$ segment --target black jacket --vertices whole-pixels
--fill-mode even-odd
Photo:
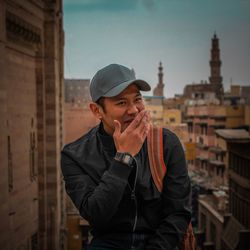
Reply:
[[[189,205],[190,183],[187,171],[183,149],[177,136],[168,130],[164,128],[164,158],[167,170],[163,185],[163,192],[159,193],[153,181],[150,171],[146,143],[145,141],[142,148],[135,158],[136,160],[131,168],[113,159],[116,152],[112,137],[104,133],[100,124],[78,140],[65,146],[62,151],[61,160],[62,172],[64,176],[66,191],[79,211],[82,217],[88,220],[93,230],[93,235],[103,234],[109,232],[142,232],[152,234],[147,243],[146,249],[172,249],[179,244],[183,236],[190,221],[190,210]]]

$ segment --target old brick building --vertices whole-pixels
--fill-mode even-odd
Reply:
[[[159,64],[158,71],[159,69],[158,77],[158,81],[157,85],[154,89],[153,91],[153,95],[156,96],[163,97],[164,95],[164,90],[163,75],[163,69],[161,61]]]
[[[224,231],[222,235],[222,250],[232,250],[234,249],[241,250],[250,249],[250,243],[249,239],[250,235],[250,167],[250,159],[249,155],[250,149],[250,135],[236,134],[229,130],[221,130],[220,136],[226,140],[228,147],[229,155],[228,159],[229,173],[229,211],[232,216],[228,216],[228,219],[224,221]]]
[[[1,189],[0,208],[1,223],[0,228],[0,249],[51,249],[64,249],[65,237],[65,198],[60,169],[60,150],[63,144],[62,110],[63,90],[63,39],[62,0],[0,0],[0,115],[1,119],[0,132],[0,142],[1,146],[0,157],[0,185]]]
[[[90,80],[88,79],[66,79],[64,80],[65,90],[65,101],[66,103],[70,103],[75,106],[82,107],[87,107],[88,103],[89,102],[91,98],[90,97],[89,88]]]
[[[92,113],[88,106],[88,105],[91,100],[89,91],[89,87],[90,79],[64,79],[64,86],[65,90],[64,92],[65,96],[64,111],[64,142],[69,143],[79,138],[99,122]],[[73,204],[68,195],[66,199],[67,209],[67,221],[66,226],[67,230],[67,250],[82,250],[89,240],[89,226],[87,221],[80,216],[78,211]]]
[[[221,71],[221,67],[222,61],[221,63],[220,57],[219,40],[216,34],[214,34],[214,35],[211,42],[212,47],[211,48],[210,71],[209,84],[205,81],[201,81],[200,83],[196,84],[190,84],[185,86],[183,95],[185,98],[192,99],[211,99],[211,98],[215,99],[215,97],[218,101],[222,101],[223,95],[223,89]]]

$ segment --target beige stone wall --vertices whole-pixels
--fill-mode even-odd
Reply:
[[[6,62],[8,66],[6,70],[6,76],[8,80],[7,91],[7,120],[8,124],[7,129],[7,134],[10,138],[12,159],[13,179],[13,188],[9,195],[9,212],[13,213],[10,219],[12,222],[10,229],[10,237],[16,240],[11,242],[11,244],[14,249],[21,245],[26,245],[27,237],[32,235],[38,232],[38,193],[37,170],[34,176],[31,176],[31,166],[30,157],[31,149],[30,136],[33,132],[35,136],[35,144],[37,144],[36,115],[36,87],[34,83],[35,81],[35,62],[32,57],[25,55],[21,55],[12,49],[6,49]],[[37,169],[37,165],[33,167]]]
[[[166,125],[177,125],[181,124],[181,110],[177,109],[164,109],[163,116],[163,124]]]
[[[145,107],[150,113],[152,123],[156,125],[162,125],[163,123],[163,106],[161,105],[146,105]]]
[[[243,125],[244,123],[244,106],[242,105],[238,106],[226,106],[226,128],[235,128]]]
[[[213,106],[211,107],[210,108],[211,112],[211,116],[215,117],[219,117],[226,116],[226,110],[224,106]]]
[[[1,102],[1,109],[0,113],[1,119],[1,147],[3,148],[1,156],[1,174],[0,178],[2,198],[0,205],[0,215],[3,222],[0,226],[0,249],[16,249],[21,246],[26,248],[30,245],[31,237],[38,232],[38,204],[37,165],[35,160],[33,165],[34,169],[31,169],[31,144],[35,147],[37,141],[36,126],[36,98],[35,73],[35,65],[34,52],[25,47],[23,51],[19,48],[20,44],[13,44],[14,37],[13,30],[6,29],[9,18],[9,13],[12,11],[13,16],[16,15],[15,5],[10,6],[7,1],[0,1],[1,11],[1,38],[1,48],[0,52],[1,64],[1,96],[4,97]],[[36,148],[34,148],[34,155],[37,155]],[[33,139],[31,143],[31,134]]]

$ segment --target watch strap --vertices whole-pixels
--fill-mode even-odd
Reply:
[[[116,160],[130,166],[132,165],[134,159],[132,155],[128,153],[124,152],[125,153],[117,152],[114,158]]]

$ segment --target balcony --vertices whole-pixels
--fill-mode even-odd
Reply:
[[[225,163],[217,160],[209,160],[209,164],[212,165],[216,166],[217,167],[225,167]]]
[[[226,151],[219,147],[213,146],[209,148],[209,151],[213,153],[219,154],[224,153],[226,153]]]

